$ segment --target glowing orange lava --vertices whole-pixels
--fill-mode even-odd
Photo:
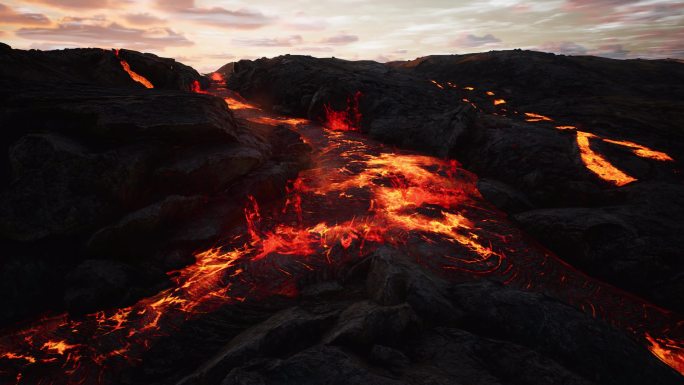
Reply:
[[[495,106],[499,105],[506,104],[506,100],[502,99],[495,99],[493,102],[493,103]]]
[[[525,112],[526,120],[526,121],[531,122],[548,121],[552,121],[554,120],[546,116],[534,113]]]
[[[259,109],[255,106],[246,102],[233,97],[225,97],[224,100],[231,110],[250,109],[254,109],[258,110]]]
[[[603,141],[614,144],[630,148],[634,154],[640,157],[645,158],[661,161],[673,161],[673,159],[667,154],[663,152],[657,151],[636,143],[628,141],[622,141],[607,139],[603,139]]]
[[[676,370],[680,373],[684,374],[684,353],[683,355],[684,347],[680,342],[665,338],[653,338],[648,332],[644,335],[649,344],[649,350],[664,363]]]
[[[119,51],[117,48],[115,51],[115,55],[119,60],[125,72],[127,72],[131,78],[133,80],[141,84],[147,88],[154,88],[153,84],[143,76],[135,72],[131,69],[129,64],[123,59],[119,56]]]
[[[347,99],[347,109],[340,111],[333,110],[329,105],[324,105],[325,117],[325,126],[330,129],[336,131],[360,131],[361,116],[358,105],[359,99],[363,94],[359,90],[352,96]]]
[[[282,118],[266,114],[235,95],[222,94],[226,101],[239,101],[244,107],[235,110],[235,116],[251,128],[258,124],[289,124],[315,149],[311,167],[289,183],[284,201],[261,204],[252,195],[244,198],[244,229],[227,235],[220,245],[197,253],[195,263],[168,274],[173,286],[125,308],[106,310],[73,318],[66,314],[38,320],[0,335],[0,363],[7,366],[0,373],[0,380],[19,384],[120,384],[120,371],[139,365],[143,356],[159,338],[175,333],[186,320],[196,319],[221,308],[249,301],[261,301],[273,297],[296,297],[300,285],[311,272],[323,271],[348,262],[356,262],[383,244],[399,249],[425,267],[447,278],[462,282],[483,277],[522,289],[544,293],[634,333],[635,337],[649,344],[652,353],[682,373],[681,323],[669,313],[576,271],[546,250],[530,242],[504,214],[491,207],[478,193],[476,176],[460,168],[457,162],[391,149],[349,129],[359,129],[358,92],[345,111],[333,111],[326,107],[328,130],[303,119]],[[589,148],[590,134],[578,132],[578,143],[589,151],[585,156],[595,157]],[[603,164],[592,159],[592,167]]]
[[[638,180],[623,172],[614,166],[602,156],[591,149],[590,144],[590,139],[597,137],[593,134],[581,131],[577,131],[577,142],[580,152],[581,159],[587,168],[602,179],[611,183],[617,186],[623,186]]]

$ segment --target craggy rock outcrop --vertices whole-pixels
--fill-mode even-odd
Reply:
[[[235,119],[223,100],[210,95],[188,92],[191,82],[204,81],[196,71],[175,61],[121,49],[119,56],[158,87],[148,90],[130,79],[111,50],[87,49],[42,52],[5,49],[0,52],[0,147],[2,154],[0,182],[0,244],[5,252],[0,271],[3,278],[0,324],[51,308],[90,312],[106,307],[123,305],[158,291],[167,284],[164,272],[193,262],[193,251],[215,242],[242,214],[242,203],[248,193],[267,200],[283,193],[286,184],[306,162],[307,148],[296,134],[282,127],[260,136]]]
[[[287,55],[272,59],[260,59],[253,62],[244,60],[218,70],[228,78],[229,88],[236,90],[243,96],[285,114],[303,116],[322,121],[325,115],[325,104],[336,110],[345,110],[358,91],[359,109],[362,113],[360,128],[374,137],[393,144],[425,151],[443,156],[449,155],[471,124],[475,114],[470,105],[444,98],[436,87],[427,87],[423,79],[402,73],[381,64],[369,61],[352,62],[335,59],[317,59],[309,57]]]
[[[684,123],[684,65],[675,61],[621,60],[587,57],[569,57],[525,51],[506,51],[467,55],[432,56],[409,62],[382,64],[365,61],[356,62],[286,55],[277,58],[234,62],[219,69],[229,78],[228,86],[267,108],[323,121],[325,104],[339,111],[346,109],[347,99],[360,90],[359,110],[361,114],[360,129],[376,139],[441,156],[454,157],[485,180],[478,185],[484,197],[512,215],[541,242],[573,264],[596,276],[646,297],[666,307],[683,312],[681,300],[684,275],[684,260],[676,256],[681,248],[682,230],[675,224],[684,220],[684,209],[678,197],[684,195],[679,167],[684,155],[684,137],[679,129]],[[575,129],[556,130],[556,125],[571,126],[601,138],[634,142],[670,154],[673,163],[637,157],[631,149],[595,139],[590,140],[591,148],[637,181],[618,188],[588,170],[581,158]],[[527,121],[525,112],[549,115],[553,120]],[[616,212],[620,226],[605,220],[604,211]],[[505,98],[506,104],[494,106],[494,98]],[[555,216],[561,208],[563,217]]]
[[[192,373],[175,382],[179,385],[190,385],[362,383],[384,384],[505,384],[510,382],[529,384],[677,384],[682,378],[649,354],[647,350],[610,326],[546,296],[524,292],[485,281],[473,283],[448,283],[390,248],[381,248],[363,262],[332,280],[309,283],[316,287],[338,287],[336,290],[313,290],[302,283],[302,297],[294,304],[285,302],[270,308],[273,315],[268,316],[268,302],[241,310],[261,319],[254,326],[233,331],[233,338],[227,338],[225,329],[212,328],[222,336],[203,337],[228,340],[223,346],[217,346],[214,357],[201,363]],[[165,347],[172,350],[184,349],[182,345]],[[449,317],[434,317],[441,312],[449,313]]]
[[[118,58],[116,51],[93,48],[81,49],[69,49],[49,51],[11,49],[7,45],[5,50],[0,51],[0,79],[9,82],[51,84],[71,84],[75,83],[111,87],[131,87],[144,88],[141,84],[133,80],[123,69],[120,60],[124,60],[130,65],[130,69],[146,78],[157,88],[165,89],[190,90],[195,80],[205,89],[209,84],[209,80],[190,67],[169,58],[162,58],[150,53],[142,53],[124,49],[118,50]]]

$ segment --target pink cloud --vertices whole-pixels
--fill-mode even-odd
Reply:
[[[299,35],[293,35],[288,37],[266,38],[245,38],[233,39],[233,42],[238,45],[245,46],[268,47],[289,47],[297,45],[303,43],[303,38]]]
[[[168,28],[148,28],[142,29],[126,27],[114,22],[109,22],[102,18],[91,19],[79,18],[66,18],[54,27],[21,28],[16,31],[17,35],[26,39],[39,40],[43,42],[57,42],[63,45],[75,44],[89,46],[114,47],[124,47],[143,50],[148,49],[163,49],[167,47],[191,46],[194,44],[182,35]]]
[[[165,11],[174,13],[177,16],[185,19],[199,22],[208,25],[225,28],[240,29],[256,29],[273,23],[274,19],[256,11],[246,9],[230,10],[220,7],[204,8],[196,7],[194,0],[166,1],[158,0],[157,7]]]
[[[39,13],[20,13],[9,7],[3,4],[0,4],[0,22],[8,24],[35,25],[40,25],[49,24],[50,22],[47,16]]]
[[[29,2],[64,9],[95,9],[114,8],[118,8],[131,3],[131,0],[26,0]]]
[[[163,18],[153,15],[149,13],[137,13],[133,14],[127,14],[123,16],[124,20],[131,24],[144,26],[152,24],[164,24],[167,22]]]
[[[340,33],[340,34],[321,40],[321,43],[335,45],[345,45],[353,43],[359,40],[358,36],[345,33]]]

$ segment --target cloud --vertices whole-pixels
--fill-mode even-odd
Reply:
[[[471,34],[467,34],[458,39],[453,42],[455,46],[466,47],[478,47],[497,44],[501,42],[500,39],[491,34],[487,34],[482,36],[478,36]]]
[[[168,1],[158,0],[157,7],[165,11],[173,13],[177,16],[185,19],[202,23],[206,25],[210,25],[223,28],[240,29],[257,29],[273,23],[274,19],[256,11],[246,9],[230,10],[220,7],[204,8],[196,7],[193,0]]]
[[[293,35],[288,37],[268,38],[239,38],[233,39],[233,43],[237,45],[243,46],[266,47],[290,47],[304,43],[302,36],[298,35]]]
[[[125,27],[115,22],[109,22],[101,18],[90,19],[80,18],[64,18],[56,27],[34,28],[21,28],[16,31],[16,35],[28,39],[46,42],[58,42],[62,44],[77,44],[89,46],[118,47],[124,47],[136,49],[163,49],[167,47],[176,47],[189,46],[194,44],[181,34],[175,32],[169,28],[150,28],[142,29]]]
[[[149,13],[137,13],[133,14],[126,14],[122,16],[124,20],[131,24],[137,25],[141,25],[143,26],[153,24],[164,24],[167,22],[162,18],[158,17]]]
[[[22,13],[18,12],[11,8],[3,4],[0,4],[0,22],[8,24],[35,25],[40,25],[49,24],[50,22],[47,16],[39,13]]]
[[[94,9],[115,8],[119,8],[132,2],[129,0],[26,0],[29,2],[64,9]]]
[[[352,35],[344,33],[340,33],[340,34],[321,40],[321,43],[336,45],[345,45],[353,43],[359,41],[359,37],[355,35]]]
[[[585,55],[588,53],[588,49],[582,45],[574,42],[566,41],[561,42],[547,42],[536,48],[541,51],[554,53],[558,54],[569,55]]]

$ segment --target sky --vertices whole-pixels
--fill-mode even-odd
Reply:
[[[596,55],[614,58],[684,58],[684,1],[658,0],[545,0],[537,1],[515,0],[336,0],[226,0],[220,1],[190,0],[34,0],[22,1],[0,0],[0,41],[20,49],[55,49],[79,47],[128,48],[174,58],[203,72],[210,72],[229,62],[291,53],[356,60],[367,59],[379,61],[408,60],[431,54],[449,54],[520,48],[570,55]]]

